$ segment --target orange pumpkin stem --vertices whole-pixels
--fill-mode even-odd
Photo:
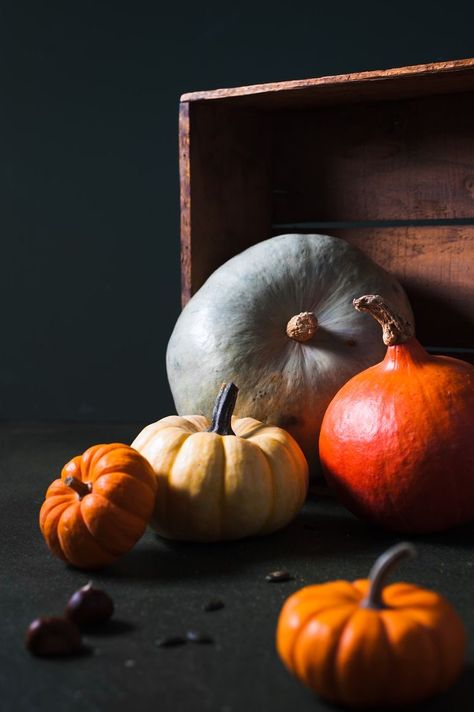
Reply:
[[[232,382],[227,384],[223,383],[216,399],[213,411],[211,425],[207,432],[212,432],[221,435],[235,435],[231,425],[231,420],[234,409],[239,388]]]
[[[370,586],[367,597],[362,601],[361,607],[373,609],[382,609],[387,607],[383,600],[383,589],[387,577],[389,573],[401,560],[408,557],[413,559],[416,555],[416,550],[414,546],[409,543],[404,542],[390,548],[376,560],[369,574]]]
[[[79,499],[81,499],[91,492],[91,485],[87,484],[76,478],[72,476],[69,476],[64,479],[64,483],[73,490],[79,495]]]
[[[414,337],[414,327],[412,323],[406,320],[395,312],[380,295],[365,295],[361,297],[353,300],[353,305],[357,311],[367,312],[381,324],[383,332],[383,341],[388,347],[405,343]]]

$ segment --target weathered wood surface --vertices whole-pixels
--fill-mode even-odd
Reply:
[[[334,230],[327,231],[359,247],[375,261],[397,277],[406,289],[415,313],[418,339],[426,346],[467,349],[472,349],[474,354],[474,226],[381,228]]]
[[[191,94],[180,106],[180,145],[183,305],[220,264],[254,243],[281,232],[311,231],[338,234],[360,247],[377,262],[396,275],[405,286],[415,310],[419,339],[428,346],[472,351],[474,343],[474,59],[384,71]],[[295,224],[328,223],[369,223],[368,227],[305,229]],[[391,221],[406,221],[407,227],[383,225]],[[420,226],[419,221],[434,221],[432,226]],[[378,228],[369,226],[374,221],[382,224]]]
[[[229,112],[221,107],[205,106],[194,112],[192,106],[182,105],[180,138],[181,182],[182,299],[184,304],[218,266],[238,252],[271,234],[271,199],[268,167],[270,162],[268,133],[261,117],[245,112]]]
[[[186,102],[219,102],[258,107],[265,109],[280,107],[311,105],[342,102],[381,100],[393,97],[397,98],[464,91],[474,88],[474,58],[453,61],[415,65],[406,67],[280,82],[186,93],[180,99]]]
[[[278,113],[268,117],[268,124],[272,129],[272,154],[273,222],[399,220],[474,218],[474,92],[457,95],[426,97],[409,100],[326,108],[310,111]]]
[[[183,306],[189,300],[192,295],[191,274],[191,197],[190,174],[190,138],[189,103],[181,103],[179,114],[179,161],[180,183],[180,215],[181,237],[181,262],[182,302]]]

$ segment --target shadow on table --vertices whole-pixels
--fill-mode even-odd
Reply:
[[[207,544],[171,541],[152,534],[140,545],[101,574],[106,577],[148,580],[171,580],[234,575],[247,569],[254,563],[281,567],[285,561],[291,561],[295,569],[301,560],[310,561],[317,557],[318,561],[343,557],[345,561],[357,563],[358,559],[376,558],[384,549],[406,538],[396,533],[383,531],[358,520],[335,502],[313,503],[309,502],[294,521],[288,527],[271,535],[240,540]],[[420,537],[407,537],[415,543],[441,545],[455,548],[474,545],[474,525],[461,527],[446,533]]]
[[[450,690],[425,703],[421,704],[416,707],[416,712],[444,712],[449,709],[455,712],[472,712],[474,705],[474,665],[468,665],[457,682],[453,686]]]
[[[400,712],[405,709],[408,712],[447,712],[447,710],[454,712],[472,712],[473,708],[474,692],[474,666],[468,665],[454,685],[447,691],[423,702],[397,707],[377,707],[373,712]],[[350,708],[345,706],[335,705],[325,701],[324,708],[329,712],[354,712],[354,708]]]

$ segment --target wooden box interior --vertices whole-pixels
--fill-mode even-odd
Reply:
[[[181,220],[183,305],[218,266],[250,245],[276,234],[302,232],[326,233],[340,236],[361,248],[377,262],[397,276],[406,289],[414,309],[419,340],[432,351],[474,360],[474,59],[384,71],[191,94],[181,98],[180,113]]]

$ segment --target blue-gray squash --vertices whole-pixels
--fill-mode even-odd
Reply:
[[[238,417],[248,416],[287,429],[302,447],[314,475],[318,469],[318,439],[321,422],[327,406],[340,387],[355,374],[382,360],[385,352],[377,324],[352,308],[352,300],[362,294],[375,293],[383,295],[401,315],[410,320],[413,316],[407,297],[398,281],[358,249],[341,239],[324,235],[286,234],[260,242],[229,260],[214,272],[184,308],[171,335],[167,352],[167,372],[177,411],[180,415],[199,414],[210,416],[216,393],[223,382],[235,381],[240,390],[236,413]]]

